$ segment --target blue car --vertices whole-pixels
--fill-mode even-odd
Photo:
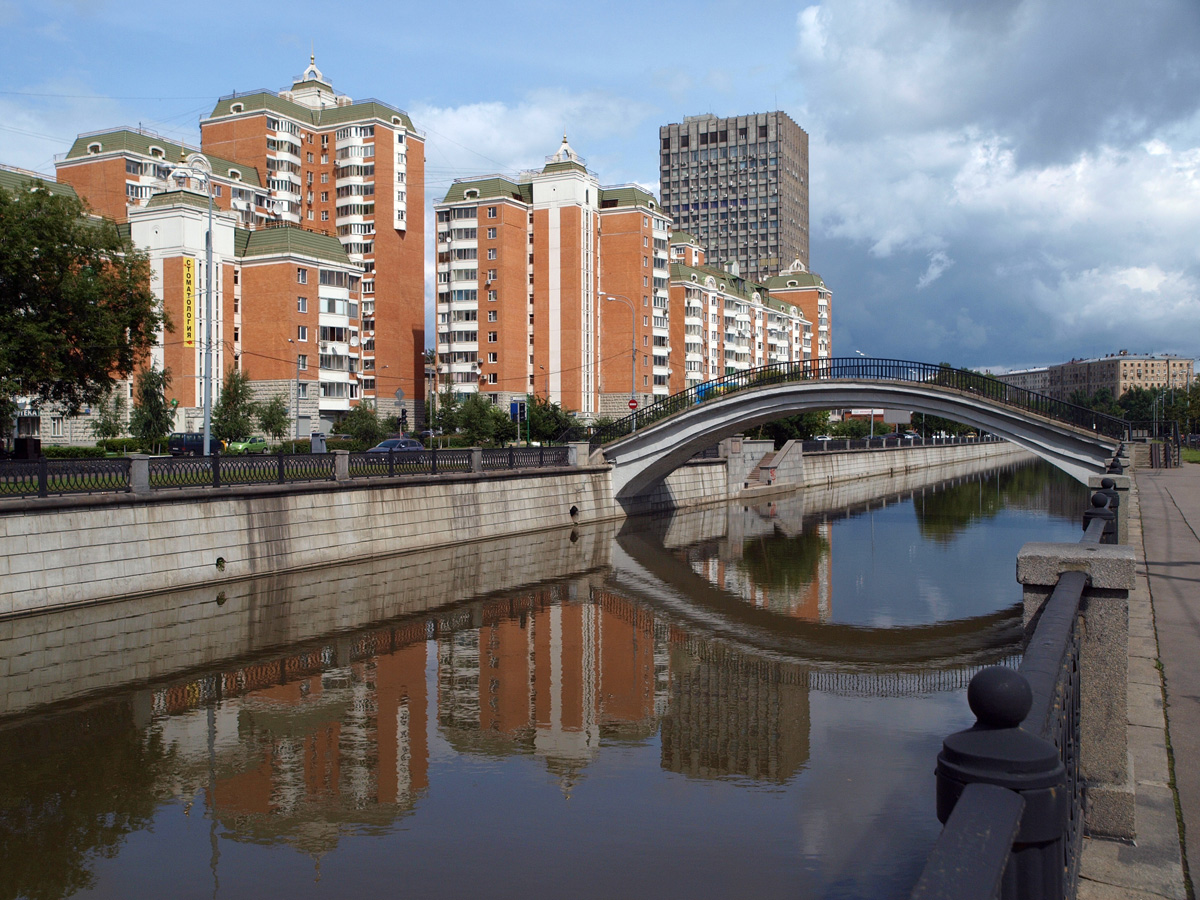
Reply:
[[[408,452],[422,451],[425,449],[422,443],[412,438],[392,438],[383,441],[365,452],[371,453]]]

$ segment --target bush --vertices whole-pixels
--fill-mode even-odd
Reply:
[[[125,454],[142,452],[143,442],[140,438],[110,438],[101,440],[97,442],[97,447],[105,451],[112,453]]]
[[[106,451],[100,447],[43,445],[41,449],[44,456],[48,459],[78,459],[101,458],[106,457]]]

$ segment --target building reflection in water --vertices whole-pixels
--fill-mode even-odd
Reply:
[[[90,859],[114,855],[125,835],[153,828],[157,808],[175,801],[192,815],[202,810],[212,823],[212,870],[219,869],[219,839],[293,847],[319,862],[349,835],[387,833],[434,801],[433,787],[459,776],[430,753],[441,741],[465,757],[533,762],[550,774],[564,798],[577,793],[606,745],[650,751],[637,756],[654,770],[696,781],[722,780],[771,788],[797,781],[820,751],[810,747],[810,691],[857,697],[923,696],[964,687],[973,667],[1014,652],[998,622],[1005,611],[912,631],[911,655],[900,629],[849,628],[832,624],[832,536],[839,512],[820,506],[811,494],[807,521],[801,497],[754,508],[724,507],[687,513],[647,525],[636,541],[604,540],[602,568],[591,549],[573,571],[479,599],[421,609],[414,599],[427,572],[378,593],[412,612],[375,624],[292,643],[286,649],[245,651],[235,663],[143,688],[115,689],[79,707],[0,721],[0,757],[8,760],[7,806],[20,810],[23,842],[7,848],[0,895],[61,895],[90,881]],[[988,514],[987,495],[975,486],[937,497],[952,522]],[[69,834],[55,867],[62,874],[53,885],[21,860],[50,835]],[[291,609],[291,594],[279,597],[299,628],[311,609],[336,620],[336,595],[321,607],[321,586],[308,583],[308,606]],[[65,829],[59,815],[68,794],[88,803],[80,815],[99,826]],[[1021,476],[994,494],[1024,500],[1047,487]],[[862,641],[871,662],[847,666],[838,641]],[[835,649],[824,658],[788,648],[817,647],[824,640]],[[934,503],[916,513],[918,526],[931,530]],[[229,617],[228,607],[214,607],[212,615]]]

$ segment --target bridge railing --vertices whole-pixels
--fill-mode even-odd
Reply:
[[[937,816],[945,826],[911,895],[914,900],[977,898],[981,900],[1058,900],[1074,896],[1083,834],[1083,786],[1080,774],[1080,604],[1089,578],[1085,572],[1073,571],[1063,573],[1042,610],[1018,670],[993,665],[973,676],[968,689],[968,701],[978,720],[973,727],[946,737],[937,762]],[[1082,543],[1114,542],[1115,493],[1098,490],[1084,515]]]
[[[1124,439],[1128,426],[1124,420],[1011,385],[990,376],[942,365],[900,360],[851,357],[820,361],[777,363],[734,373],[695,385],[634,412],[614,422],[591,431],[589,441],[593,449],[674,414],[711,400],[744,390],[768,385],[816,380],[846,379],[942,386],[1098,433],[1107,437]]]

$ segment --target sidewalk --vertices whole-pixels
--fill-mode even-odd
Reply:
[[[1180,834],[1166,746],[1168,734],[1174,757],[1174,772],[1186,838],[1185,849],[1194,866],[1200,863],[1200,680],[1200,465],[1176,469],[1139,471],[1130,498],[1130,543],[1143,554],[1136,587],[1129,597],[1128,733],[1136,795],[1136,839],[1133,844],[1085,839],[1078,896],[1083,900],[1187,899],[1180,845]]]

